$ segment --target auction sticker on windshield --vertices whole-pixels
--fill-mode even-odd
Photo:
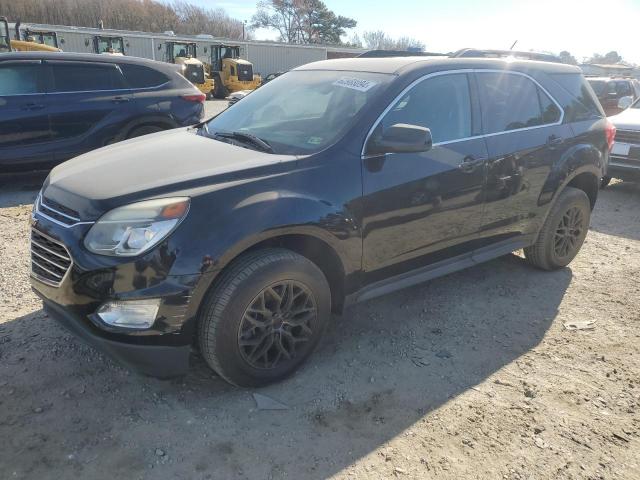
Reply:
[[[333,85],[344,87],[360,91],[365,92],[369,90],[374,87],[378,83],[372,81],[350,77],[342,77],[333,83]]]

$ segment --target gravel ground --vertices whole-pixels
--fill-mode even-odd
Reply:
[[[5,479],[228,479],[333,478],[640,479],[640,331],[640,184],[616,183],[601,193],[584,249],[570,267],[550,274],[531,269],[515,254],[354,307],[333,322],[317,353],[292,379],[258,392],[288,407],[284,410],[259,410],[252,391],[234,388],[216,378],[196,356],[187,377],[165,381],[141,377],[117,366],[69,334],[44,314],[28,283],[28,218],[35,191],[24,184],[5,185],[0,191],[0,476]],[[563,324],[587,322],[589,329],[569,330]]]

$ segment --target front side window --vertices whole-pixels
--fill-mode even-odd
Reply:
[[[217,132],[238,132],[253,135],[269,143],[275,153],[301,155],[314,153],[322,150],[334,143],[356,122],[360,112],[394,79],[394,75],[364,72],[336,71],[292,71],[270,82],[248,95],[240,102],[211,120],[207,125],[208,134],[214,137]]]
[[[96,91],[113,90],[123,88],[121,72],[112,64],[102,65],[80,64],[71,63],[67,64],[57,63],[52,66],[54,84],[53,87],[53,92],[73,92]]]
[[[486,134],[496,133],[555,123],[561,119],[561,113],[555,102],[531,80],[524,76],[507,73],[479,72],[477,76],[482,109],[483,127]]]
[[[39,93],[38,78],[39,65],[17,65],[0,65],[0,96],[22,95],[29,94]]]
[[[428,78],[416,85],[399,99],[381,121],[381,125],[383,129],[399,123],[422,126],[430,129],[434,143],[446,142],[471,137],[472,133],[472,125],[471,106],[468,76],[464,74],[448,74]]]

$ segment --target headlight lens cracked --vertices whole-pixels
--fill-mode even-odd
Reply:
[[[169,235],[187,215],[189,209],[190,201],[189,197],[173,197],[144,201],[131,204],[109,211],[98,220],[89,231],[84,241],[85,247],[90,251],[100,255],[129,257],[139,255],[152,248]]]

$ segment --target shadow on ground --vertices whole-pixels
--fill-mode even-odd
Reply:
[[[473,387],[539,344],[556,315],[559,305],[573,277],[570,268],[551,273],[531,269],[518,256],[510,256],[354,307],[335,319],[317,353],[292,379],[259,391],[291,407],[284,411],[257,411],[250,391],[233,388],[217,378],[196,358],[188,377],[164,382],[127,373],[70,335],[40,311],[0,325],[0,477],[5,478],[268,478],[302,478],[323,479],[337,473],[421,421],[426,414]]]
[[[603,202],[597,202],[591,224],[591,229],[598,232],[627,238],[635,240],[640,240],[640,183],[618,181],[610,184],[606,189],[600,191],[600,197],[606,198],[607,209],[604,211],[599,208]]]

